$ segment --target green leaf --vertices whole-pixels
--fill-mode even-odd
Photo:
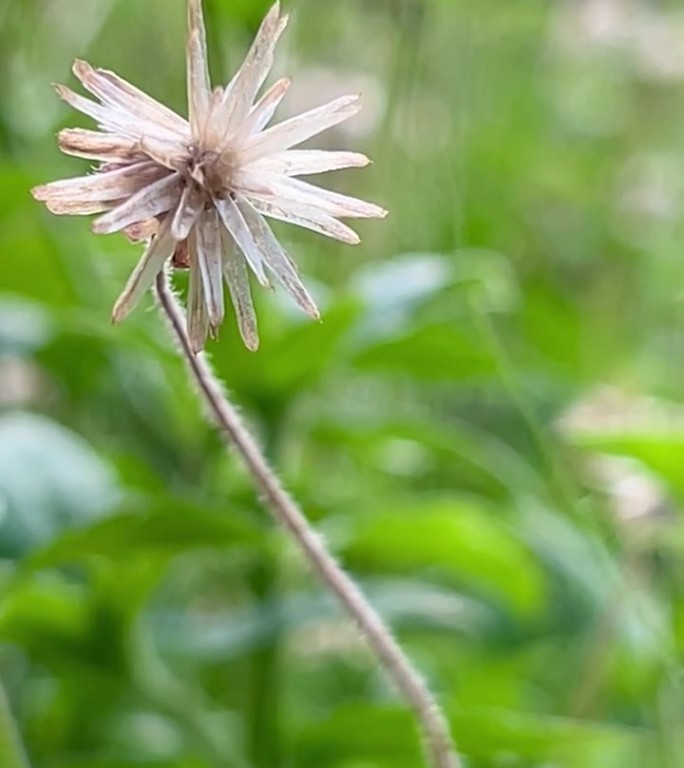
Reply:
[[[85,756],[61,759],[53,765],[57,768],[213,768],[208,762],[197,758],[180,758],[171,760],[165,759],[153,759],[146,757],[140,761],[133,758],[125,759],[119,759]]]
[[[261,346],[257,354],[247,351],[233,330],[228,329],[214,349],[213,364],[220,377],[245,393],[245,397],[258,402],[286,402],[304,390],[312,387],[342,359],[344,341],[359,314],[359,307],[354,303],[341,302],[327,308],[319,324],[304,316],[293,318],[290,311],[271,309],[260,314]]]
[[[379,265],[367,266],[356,281],[357,289],[366,305],[366,312],[355,334],[354,364],[363,371],[402,373],[418,380],[453,381],[491,377],[497,372],[496,363],[481,338],[481,330],[473,315],[472,303],[475,298],[482,311],[502,311],[513,306],[517,292],[508,261],[500,255],[486,251],[462,250],[446,257],[435,254],[408,254]]]
[[[516,711],[480,709],[469,712],[465,707],[451,712],[451,726],[461,751],[471,761],[485,761],[482,765],[494,765],[506,755],[527,761],[533,765],[558,765],[564,768],[637,768],[648,744],[648,734],[641,730],[622,726],[531,714]],[[349,765],[352,759],[369,759],[373,765],[410,767],[422,764],[415,724],[407,711],[369,706],[358,703],[339,708],[321,722],[301,728],[296,742],[297,764],[307,768],[323,764],[335,768]]]
[[[114,560],[125,560],[133,556],[172,555],[182,552],[200,549],[216,549],[225,550],[249,546],[252,550],[260,545],[259,529],[245,521],[243,516],[224,509],[209,512],[195,505],[175,499],[156,496],[148,507],[133,511],[125,511],[76,530],[66,532],[45,547],[33,553],[25,564],[25,568],[36,569],[105,557]]]
[[[87,589],[83,585],[67,584],[53,574],[34,580],[13,585],[4,595],[0,615],[0,636],[6,641],[16,643],[44,663],[68,664],[82,656],[92,629],[92,606],[88,599]]]
[[[17,557],[50,540],[66,528],[83,524],[99,517],[114,505],[118,497],[118,493],[114,473],[83,439],[47,418],[27,413],[16,413],[0,417],[0,556]]]
[[[664,481],[674,491],[680,496],[684,496],[684,474],[682,470],[681,457],[684,453],[684,432],[677,429],[657,430],[633,430],[627,428],[620,430],[593,431],[574,436],[574,442],[580,447],[593,452],[633,458],[639,461]]]
[[[360,370],[401,374],[420,381],[462,381],[483,378],[490,378],[496,374],[497,366],[491,355],[478,339],[478,328],[470,321],[463,321],[458,326],[452,321],[440,323],[431,323],[418,328],[407,330],[404,334],[368,345],[355,356],[354,363]]]
[[[524,614],[535,613],[543,607],[545,594],[544,577],[532,554],[509,531],[507,526],[497,518],[495,511],[467,499],[445,497],[433,499],[417,499],[414,504],[404,502],[385,512],[366,514],[355,522],[344,548],[345,557],[355,569],[372,570],[379,569],[400,573],[435,570],[455,578],[471,587],[492,593],[515,611]]]
[[[451,310],[459,310],[454,300],[462,302],[460,314],[468,313],[467,291],[476,288],[479,304],[500,311],[511,306],[517,295],[517,289],[509,261],[500,254],[479,249],[461,249],[452,254],[419,253],[403,254],[382,262],[365,265],[354,278],[353,287],[366,306],[364,330],[374,336],[383,333],[395,332],[421,321],[420,310],[433,302],[439,307],[442,297],[452,301]],[[430,310],[436,314],[436,307]]]
[[[51,335],[51,319],[44,307],[37,303],[27,301],[11,296],[0,296],[0,353],[7,355],[23,355],[32,352],[46,343]]]
[[[155,617],[160,645],[169,653],[193,660],[208,663],[222,663],[248,652],[251,648],[270,645],[286,628],[302,630],[337,620],[346,624],[349,620],[335,599],[326,592],[292,593],[281,599],[244,610],[216,613],[208,617],[161,613]],[[398,628],[416,628],[449,633],[456,631],[472,634],[481,633],[493,617],[483,606],[452,591],[416,581],[386,578],[363,580],[360,585],[367,598],[391,626]]]

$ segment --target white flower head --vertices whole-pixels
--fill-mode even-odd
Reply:
[[[297,268],[276,239],[265,217],[283,220],[350,244],[359,243],[358,234],[341,222],[341,218],[382,218],[387,214],[381,207],[300,181],[298,176],[367,165],[370,160],[362,154],[344,151],[293,150],[295,146],[359,112],[359,96],[345,96],[323,106],[268,127],[291,82],[282,78],[258,97],[273,64],[275,46],[288,22],[277,1],[265,18],[241,68],[227,86],[210,89],[205,32],[201,0],[188,0],[187,80],[189,117],[188,121],[111,72],[93,68],[83,61],[75,61],[73,73],[98,102],[89,100],[62,86],[55,86],[61,99],[96,121],[100,130],[66,129],[59,134],[59,147],[67,154],[96,161],[100,164],[93,175],[58,181],[35,188],[32,194],[56,214],[102,214],[93,223],[94,233],[125,232],[131,239],[148,241],[145,251],[113,309],[113,321],[121,321],[135,306],[170,258],[175,267],[189,267],[188,331],[194,351],[201,350],[209,333],[215,335],[224,317],[223,280],[227,284],[245,345],[254,351],[258,345],[256,319],[249,286],[248,267],[265,287],[272,275],[310,316],[318,318],[317,308],[298,276]]]

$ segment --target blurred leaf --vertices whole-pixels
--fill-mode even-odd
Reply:
[[[343,409],[329,415],[329,421],[320,418],[315,437],[325,445],[331,444],[344,451],[345,459],[354,459],[361,467],[374,466],[385,474],[411,478],[422,488],[457,487],[464,493],[472,493],[491,500],[504,500],[523,496],[527,498],[544,498],[547,492],[544,477],[536,471],[526,456],[517,451],[494,435],[462,419],[451,418],[440,423],[424,418],[400,419],[396,402],[388,401],[386,409],[381,403],[373,407],[371,416],[363,412],[357,417]],[[401,455],[399,461],[395,457],[397,445]]]
[[[76,294],[62,253],[40,222],[47,221],[47,216],[41,212],[28,193],[31,184],[27,173],[11,165],[5,165],[0,157],[0,204],[2,211],[2,226],[0,230],[0,246],[4,254],[2,292],[43,301],[54,306],[73,300]]]
[[[376,264],[367,265],[357,273],[354,279],[355,291],[364,302],[367,308],[367,316],[364,322],[364,329],[374,334],[391,332],[409,322],[413,312],[437,293],[452,282],[452,269],[443,256],[435,254],[409,254]]]
[[[223,335],[213,356],[213,363],[218,374],[233,387],[243,390],[247,397],[260,403],[287,402],[303,389],[312,387],[338,363],[342,354],[342,345],[359,312],[357,305],[341,302],[325,311],[320,323],[316,323],[305,317],[288,318],[291,312],[282,310],[261,313],[261,350],[256,354],[247,351],[233,330]]]
[[[552,511],[530,503],[525,506],[520,515],[520,533],[543,561],[559,576],[573,585],[572,593],[575,598],[585,602],[599,610],[614,591],[620,579],[620,568],[606,546],[593,532],[557,515]]]
[[[195,758],[182,758],[170,760],[163,759],[159,760],[151,759],[147,756],[140,760],[122,760],[90,757],[72,758],[55,763],[56,768],[212,768],[208,762]]]
[[[647,732],[628,727],[500,710],[467,711],[462,708],[453,711],[451,718],[454,733],[462,751],[475,764],[492,765],[494,760],[508,756],[529,761],[534,765],[558,765],[564,768],[618,768],[622,766],[637,768],[648,738]],[[356,703],[339,709],[319,723],[300,730],[296,746],[299,764],[312,767],[316,765],[345,766],[346,761],[359,755],[372,756],[372,765],[413,766],[421,763],[417,734],[408,713]]]
[[[468,306],[466,290],[476,289],[479,304],[491,311],[509,309],[515,301],[517,290],[515,279],[507,259],[499,254],[477,249],[461,249],[451,254],[436,254],[424,253],[406,254],[381,262],[367,265],[357,273],[353,281],[355,291],[367,306],[363,336],[390,335],[420,320],[419,310],[435,299],[439,300],[439,294],[446,294],[450,301],[449,308],[454,315],[467,313]],[[462,302],[460,314],[454,303]]]
[[[458,380],[491,376],[496,373],[496,364],[482,340],[479,326],[472,316],[472,299],[477,296],[478,305],[485,311],[508,309],[515,300],[516,290],[508,263],[499,254],[464,250],[447,257],[431,254],[412,254],[399,257],[379,265],[367,266],[356,280],[357,289],[367,305],[366,313],[356,335],[355,364],[363,370],[403,373],[419,380]]]
[[[640,461],[666,483],[679,497],[684,497],[684,478],[680,458],[684,449],[684,430],[679,430],[674,423],[671,428],[662,430],[657,428],[650,430],[634,430],[628,426],[619,430],[608,428],[603,432],[600,428],[574,436],[574,442],[583,449],[598,453],[630,457]]]
[[[244,517],[221,510],[212,514],[203,509],[171,498],[155,497],[153,505],[136,512],[123,512],[74,531],[68,531],[45,547],[33,553],[25,564],[28,569],[42,568],[103,557],[114,560],[127,559],[137,554],[146,557],[162,554],[171,555],[195,549],[228,549],[248,546],[259,547],[258,529],[246,522]]]
[[[40,304],[27,301],[11,296],[0,296],[0,354],[9,355],[27,354],[44,345],[51,336],[51,324],[48,314]]]
[[[82,438],[44,417],[27,413],[0,416],[0,554],[9,557],[17,557],[52,539],[65,528],[81,525],[100,516],[116,502],[118,493],[113,472]]]
[[[70,667],[81,663],[87,664],[90,653],[87,648],[91,640],[94,627],[93,606],[85,586],[65,583],[53,575],[17,585],[6,593],[1,603],[0,620],[0,635],[4,640],[18,644],[42,663]]]
[[[363,371],[399,373],[417,380],[438,381],[461,381],[494,376],[497,370],[496,364],[489,353],[478,340],[478,329],[469,321],[463,321],[457,326],[454,322],[444,323],[432,323],[416,330],[412,329],[400,337],[391,338],[368,346],[355,357],[355,364]]]
[[[260,605],[257,609],[227,612],[209,616],[168,615],[159,614],[154,619],[161,646],[169,652],[195,661],[218,663],[236,657],[252,648],[270,644],[286,627],[291,631],[310,624],[313,629],[319,622],[327,623],[334,619],[346,624],[348,620],[331,594],[318,592],[290,595],[284,599]],[[449,632],[480,633],[492,618],[484,607],[469,599],[449,591],[415,581],[392,579],[365,579],[361,585],[366,596],[389,623],[399,628],[427,628]]]
[[[494,511],[467,499],[453,498],[423,499],[412,504],[404,502],[387,511],[366,515],[350,531],[343,551],[351,564],[364,570],[382,569],[403,572],[420,569],[432,569],[452,576],[486,592],[490,591],[508,604],[511,609],[524,614],[535,613],[541,609],[545,597],[544,577],[531,554],[495,516]]]

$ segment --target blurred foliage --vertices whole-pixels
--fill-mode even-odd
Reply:
[[[286,227],[278,229],[309,277],[325,315],[321,326],[300,317],[278,293],[258,295],[263,348],[255,355],[243,350],[230,321],[210,350],[216,368],[307,513],[392,626],[444,703],[470,768],[674,768],[683,765],[684,526],[679,516],[684,494],[684,259],[684,28],[675,4],[630,0],[343,0],[293,0],[294,21],[277,68],[296,77],[288,109],[307,107],[357,88],[364,90],[366,113],[322,142],[368,151],[376,163],[367,171],[339,174],[332,185],[383,203],[392,217],[362,226],[363,245],[353,250]],[[109,309],[138,252],[122,238],[95,238],[83,220],[56,220],[28,197],[31,184],[83,172],[87,164],[58,155],[53,136],[62,125],[83,124],[51,94],[50,81],[70,81],[69,62],[81,56],[121,74],[178,109],[184,109],[184,0],[0,0],[0,251],[0,671],[33,768],[415,768],[421,749],[408,714],[350,626],[267,518],[241,469],[205,421],[161,322],[144,308],[119,328],[109,326]],[[268,2],[206,0],[214,74],[228,80]]]

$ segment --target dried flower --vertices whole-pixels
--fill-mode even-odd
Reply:
[[[359,243],[358,235],[339,218],[383,218],[387,213],[381,207],[303,182],[297,176],[368,165],[368,158],[359,153],[292,149],[309,138],[355,115],[360,110],[359,96],[347,96],[267,128],[290,84],[289,78],[279,80],[256,100],[272,67],[275,47],[288,21],[282,13],[278,1],[268,13],[240,70],[226,87],[210,90],[202,0],[188,0],[187,70],[189,122],[111,72],[94,69],[82,60],[74,62],[74,74],[99,103],[83,98],[62,85],[55,86],[61,99],[96,121],[100,130],[66,129],[59,134],[59,147],[67,154],[100,162],[93,175],[54,182],[34,189],[32,194],[56,214],[103,214],[93,222],[94,233],[125,232],[132,240],[148,240],[147,248],[113,309],[113,321],[121,321],[134,307],[170,258],[175,267],[189,267],[188,330],[194,351],[201,350],[209,333],[215,334],[224,317],[223,279],[227,283],[244,343],[252,350],[258,347],[256,320],[249,287],[248,266],[265,287],[270,272],[309,315],[318,319],[317,308],[298,276],[296,267],[275,237],[265,217],[283,220],[350,244]]]

